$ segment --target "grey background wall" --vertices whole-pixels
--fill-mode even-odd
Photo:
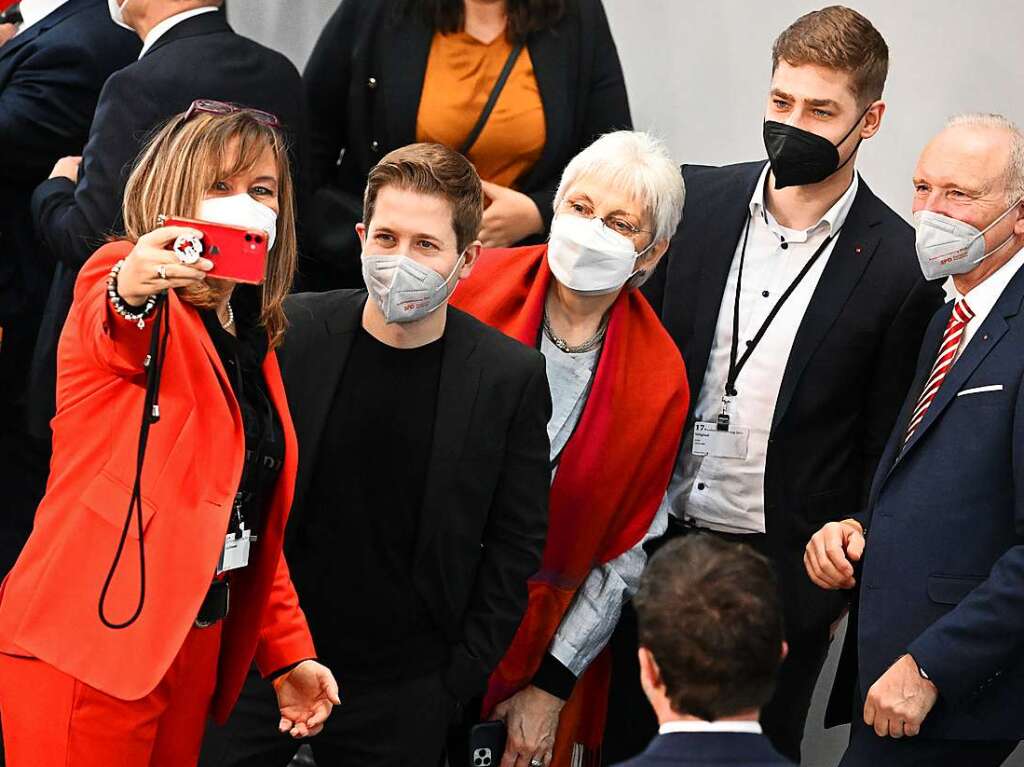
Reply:
[[[604,0],[620,53],[636,126],[664,137],[678,161],[719,164],[764,157],[760,128],[770,75],[770,46],[776,34],[799,15],[827,3],[801,0],[702,0]],[[863,147],[857,165],[872,188],[897,211],[909,217],[912,173],[918,152],[950,113],[962,111],[999,111],[1024,125],[1024,49],[1020,44],[1024,23],[1024,4],[1006,0],[846,0],[875,24],[890,45],[891,65],[886,91],[887,112],[881,133]],[[230,20],[238,31],[286,53],[301,70],[327,17],[337,6],[339,0],[230,0]],[[824,767],[836,764],[846,739],[846,728],[822,731],[823,706],[836,658],[832,657],[822,677],[808,724],[804,765]],[[1019,751],[1008,764],[1024,767],[1024,757]]]

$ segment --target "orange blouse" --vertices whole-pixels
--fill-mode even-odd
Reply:
[[[454,34],[435,34],[431,45],[417,118],[416,139],[420,142],[437,142],[456,149],[465,141],[480,115],[513,47],[512,43],[503,34],[487,45],[462,31]],[[546,138],[546,126],[542,101],[528,49],[524,47],[482,132],[468,154],[482,179],[511,188],[530,171],[541,155]]]

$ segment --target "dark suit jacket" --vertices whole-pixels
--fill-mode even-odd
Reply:
[[[645,751],[633,759],[621,763],[616,767],[663,767],[677,764],[681,767],[716,767],[721,764],[733,767],[778,767],[795,764],[780,754],[772,747],[768,738],[762,735],[741,733],[696,732],[692,733],[673,733],[656,736]]]
[[[841,669],[856,667],[857,674],[838,673],[833,695],[834,711],[849,707],[856,677],[862,696],[899,655],[909,652],[939,688],[939,702],[923,723],[922,738],[1017,740],[1024,737],[1020,703],[1024,696],[1024,386],[1024,272],[1017,273],[949,373],[910,442],[900,451],[909,419],[936,356],[953,304],[936,313],[922,343],[915,381],[894,427],[873,484],[868,510],[858,517],[868,530],[856,618],[848,629]],[[972,392],[984,386],[998,389]]]
[[[805,543],[825,522],[849,517],[864,509],[871,478],[913,375],[913,360],[928,320],[943,300],[940,287],[924,282],[915,259],[913,229],[874,195],[863,180],[796,335],[783,377],[768,444],[765,483],[766,544],[779,572],[790,639],[811,631],[818,637],[841,613],[845,596],[816,588],[807,577],[802,560]],[[681,350],[693,392],[701,391],[728,274],[749,213],[749,202],[765,162],[756,162],[718,168],[687,166],[683,170],[688,195],[683,217],[668,254],[644,290]]]
[[[70,303],[75,273],[107,235],[121,228],[120,212],[124,185],[134,162],[151,133],[172,116],[187,109],[194,99],[205,98],[235,102],[277,114],[290,136],[301,148],[304,130],[301,85],[297,70],[284,56],[234,33],[220,11],[189,18],[170,29],[142,58],[111,77],[103,88],[85,149],[78,184],[59,178],[43,182],[34,192],[32,204],[39,235],[58,263],[33,363],[33,388],[49,397],[49,401],[33,404],[34,427],[44,435],[53,412],[52,392],[55,375],[55,349]]]
[[[368,171],[387,152],[414,142],[421,91],[434,30],[419,13],[398,14],[399,0],[343,0],[321,34],[303,74],[310,115],[311,137],[311,176],[314,190],[333,182],[360,207]],[[632,126],[622,70],[601,0],[568,0],[566,15],[552,28],[532,34],[526,41],[543,102],[547,140],[540,159],[517,187],[534,200],[548,228],[552,215],[552,202],[560,175],[569,160],[601,133]],[[316,262],[305,265],[306,279],[321,282],[313,288],[360,285],[359,246],[352,227],[359,219],[353,213],[343,226],[330,229],[344,236],[330,241],[314,232]],[[319,211],[320,194],[313,209]],[[335,166],[343,150],[340,168]]]
[[[47,178],[55,162],[63,156],[80,154],[85,144],[100,90],[109,75],[137,58],[141,43],[136,36],[114,25],[104,0],[71,0],[0,47],[0,175],[0,254],[0,322],[42,306],[53,265],[36,244],[30,213],[30,197],[37,184]]]
[[[416,550],[415,571],[420,595],[452,644],[451,662],[444,679],[449,690],[463,702],[483,690],[489,675],[506,651],[527,606],[527,580],[539,566],[546,535],[550,476],[547,425],[551,407],[543,356],[460,311],[448,308],[434,435]],[[302,554],[304,537],[313,533],[304,525],[304,500],[316,462],[321,435],[354,335],[360,327],[366,291],[342,290],[291,296],[285,303],[290,325],[280,356],[287,393],[300,445],[300,466],[286,548],[301,600],[307,610],[316,610],[317,592],[309,587]],[[329,590],[339,585],[323,584]]]

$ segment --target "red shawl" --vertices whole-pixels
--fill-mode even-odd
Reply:
[[[689,400],[685,371],[678,349],[643,296],[636,289],[622,292],[612,306],[602,353],[578,427],[564,449],[550,493],[549,528],[540,571],[530,580],[528,609],[508,651],[491,678],[483,713],[529,684],[575,594],[593,568],[610,561],[639,543],[650,527],[672,473]],[[482,252],[470,279],[459,284],[451,303],[531,347],[536,345],[551,278],[544,245]],[[605,722],[609,675],[608,659],[604,652],[580,678],[560,720],[553,767],[569,766],[574,744],[583,744],[586,764],[598,757]]]

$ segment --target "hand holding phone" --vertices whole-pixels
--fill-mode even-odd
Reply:
[[[174,250],[185,264],[199,256],[212,261],[213,267],[207,274],[212,277],[244,283],[261,284],[265,278],[266,262],[268,251],[268,237],[263,231],[191,219],[172,217],[161,217],[161,225],[189,227],[202,232],[202,238],[184,239],[175,242]]]

